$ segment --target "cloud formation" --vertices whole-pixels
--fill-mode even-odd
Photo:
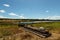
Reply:
[[[19,15],[19,18],[24,19],[25,17],[21,15],[20,17]]]
[[[8,17],[2,16],[0,16],[0,18],[6,18]]]
[[[0,13],[5,13],[5,10],[0,10]]]
[[[3,4],[3,6],[7,7],[11,7],[10,6],[9,4]]]
[[[50,16],[48,17],[46,18],[48,19],[60,19],[60,16]]]
[[[41,19],[47,19],[58,20],[60,19],[60,16],[49,16],[45,18],[38,18]]]
[[[18,15],[12,12],[10,13],[9,14],[9,15],[14,16],[18,16]]]
[[[19,15],[13,12],[9,13],[10,17],[11,16],[13,16],[17,18],[24,19],[24,17],[25,19],[24,14],[21,14]],[[12,17],[12,18],[13,18],[14,17]]]
[[[21,19],[25,19],[24,14],[22,14],[18,17]]]

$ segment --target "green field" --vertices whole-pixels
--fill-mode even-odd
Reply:
[[[42,27],[54,28],[59,29],[60,27],[60,22],[40,22],[42,23],[33,24],[33,26],[37,27],[44,26]]]

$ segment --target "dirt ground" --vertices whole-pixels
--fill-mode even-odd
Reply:
[[[21,40],[60,40],[60,34],[56,33],[53,33],[52,31],[52,36],[47,38],[42,38],[30,32],[24,31],[25,30],[20,28],[20,30],[22,30],[21,34],[21,38],[20,36]]]
[[[42,38],[36,35],[31,32],[26,31],[22,28],[19,28],[19,29],[18,33],[17,33],[13,35],[8,36],[3,38],[0,38],[0,40],[60,40],[60,34],[56,33],[53,33],[52,31],[52,36],[47,38]]]

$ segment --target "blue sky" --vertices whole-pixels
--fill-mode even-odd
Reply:
[[[60,19],[60,0],[0,0],[0,18],[19,18],[19,19],[21,18],[26,19],[24,18],[29,19]]]

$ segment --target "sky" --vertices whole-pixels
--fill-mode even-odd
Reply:
[[[10,18],[23,19],[60,19],[60,0],[0,0],[0,18]]]

